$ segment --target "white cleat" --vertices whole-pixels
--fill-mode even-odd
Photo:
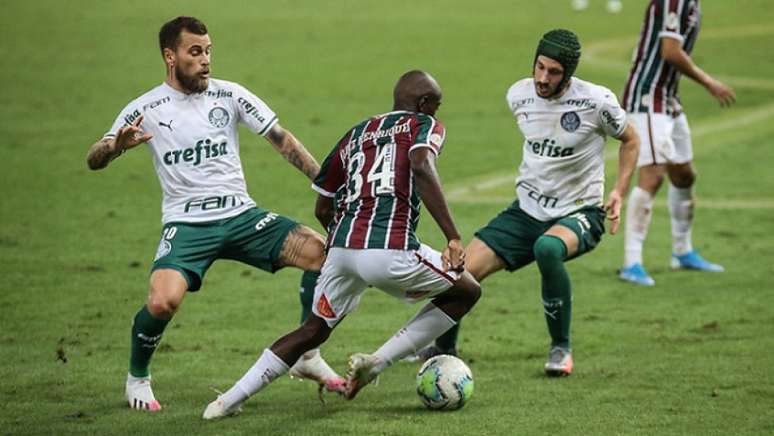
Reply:
[[[369,354],[358,353],[351,356],[349,360],[349,368],[346,387],[345,397],[349,400],[353,399],[361,389],[371,383],[377,384],[379,372],[379,367],[382,362],[377,356]]]
[[[208,405],[203,413],[202,418],[206,420],[214,420],[238,415],[242,411],[241,404],[238,404],[229,408],[226,407],[220,395],[216,400],[212,402]]]
[[[126,389],[125,394],[130,408],[137,410],[149,411],[154,412],[161,410],[160,403],[156,400],[151,388],[151,377],[135,377],[128,373],[126,384]]]
[[[346,380],[335,372],[320,355],[319,349],[315,349],[307,352],[299,358],[297,362],[290,368],[289,373],[291,378],[311,380],[317,382],[320,388],[320,395],[323,389],[332,392],[343,394],[345,390]]]

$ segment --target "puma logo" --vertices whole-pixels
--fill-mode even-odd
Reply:
[[[161,126],[166,127],[171,131],[173,130],[171,126],[173,120],[169,120],[171,121],[167,124],[166,124],[161,121],[160,120],[158,124]]]

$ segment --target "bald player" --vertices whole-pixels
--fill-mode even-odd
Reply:
[[[541,274],[541,291],[545,317],[551,339],[548,360],[543,367],[547,376],[563,376],[571,374],[573,367],[570,338],[572,296],[570,278],[563,264],[594,249],[603,236],[605,215],[611,222],[610,234],[615,234],[619,226],[621,204],[636,164],[640,138],[627,122],[625,113],[610,90],[572,76],[580,60],[581,48],[577,36],[569,30],[557,29],[545,34],[539,42],[533,62],[533,76],[516,82],[507,92],[507,103],[524,138],[523,157],[516,186],[517,199],[479,231],[466,249],[467,259],[466,268],[480,281],[500,270],[515,271],[535,261]],[[604,150],[607,135],[620,140],[618,174],[614,187],[604,204]],[[457,326],[436,341],[436,345],[419,353],[420,359],[435,354],[456,352]]]
[[[409,322],[372,354],[356,353],[350,357],[345,395],[349,400],[394,362],[416,351],[453,326],[474,306],[480,295],[480,287],[473,277],[463,269],[465,256],[457,229],[449,212],[435,168],[435,161],[441,150],[445,137],[445,127],[433,117],[441,103],[441,89],[435,80],[425,72],[415,70],[404,74],[395,86],[393,111],[368,118],[347,131],[326,159],[313,185],[318,194],[315,213],[326,229],[332,222],[327,241],[328,254],[315,290],[313,312],[302,326],[277,340],[232,388],[207,406],[203,419],[214,419],[238,413],[243,402],[285,372],[306,351],[320,346],[344,317],[356,308],[364,290],[371,285],[397,298],[410,302],[430,299]],[[448,240],[442,254],[419,242],[415,233],[420,211],[420,198]],[[334,207],[334,196],[341,189],[345,190],[343,200]]]

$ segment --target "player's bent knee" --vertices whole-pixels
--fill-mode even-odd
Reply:
[[[536,262],[556,260],[563,260],[567,250],[565,244],[560,238],[554,236],[544,235],[539,237],[533,246],[533,252]]]
[[[148,310],[155,318],[167,319],[171,318],[179,308],[180,302],[173,299],[162,297],[155,297],[152,295],[148,298],[147,305]]]

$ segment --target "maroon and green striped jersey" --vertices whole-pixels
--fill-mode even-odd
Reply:
[[[646,10],[641,34],[633,56],[634,60],[624,91],[623,106],[628,112],[643,112],[675,114],[681,111],[678,95],[678,83],[681,75],[678,69],[664,60],[660,53],[661,38],[674,38],[681,42],[682,48],[690,55],[696,41],[700,26],[700,9],[699,0],[651,0]]]
[[[426,114],[403,111],[395,111],[369,118],[355,126],[347,132],[323,162],[320,173],[312,186],[319,194],[332,198],[337,197],[336,216],[328,236],[327,246],[360,249],[419,249],[419,241],[415,233],[420,213],[420,200],[414,185],[414,178],[409,159],[410,150],[420,147],[428,147],[436,156],[440,153],[445,137],[445,128],[438,120]]]

